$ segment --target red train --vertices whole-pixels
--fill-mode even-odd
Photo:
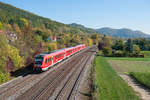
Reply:
[[[46,70],[59,62],[60,62],[65,59],[78,52],[84,49],[85,48],[86,48],[85,44],[80,44],[82,45],[79,45],[72,47],[61,49],[51,52],[43,53],[35,56],[34,62],[34,66],[33,69],[35,70],[39,70],[46,71]]]

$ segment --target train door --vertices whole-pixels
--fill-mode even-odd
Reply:
[[[44,66],[45,65],[44,67],[47,67],[48,65],[48,59],[46,57],[45,62]]]
[[[54,64],[53,59],[54,57],[52,55],[51,59],[52,65]]]

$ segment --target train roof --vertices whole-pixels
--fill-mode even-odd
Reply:
[[[64,49],[54,50],[56,51],[45,52],[37,55],[34,57],[38,56],[42,56],[43,57],[47,55],[52,55],[56,53],[58,53],[63,50],[65,50],[65,47]]]
[[[71,47],[61,49],[53,51],[47,52],[42,53],[35,56],[36,57],[37,56],[41,56],[41,57],[53,55],[67,49],[71,49],[76,47],[83,46],[85,44],[82,44],[78,45]]]

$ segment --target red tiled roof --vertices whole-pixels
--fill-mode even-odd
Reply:
[[[0,30],[0,34],[4,33],[2,32],[4,31]]]

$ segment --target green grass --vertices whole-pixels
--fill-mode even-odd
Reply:
[[[107,62],[107,61],[104,57],[98,56],[95,59],[95,64],[94,62],[96,69],[96,83],[98,87],[98,91],[99,97],[100,100],[139,100],[139,99],[135,94],[132,89],[128,86],[126,82],[122,79],[117,74],[110,66]]]
[[[143,85],[149,88],[150,88],[150,73],[146,73],[136,72],[132,72],[129,74],[133,77],[139,82]]]
[[[146,55],[146,58],[150,58],[150,51],[141,51],[141,53]]]
[[[5,73],[4,73],[0,71],[0,84],[1,84],[8,81],[9,79],[9,74]]]

